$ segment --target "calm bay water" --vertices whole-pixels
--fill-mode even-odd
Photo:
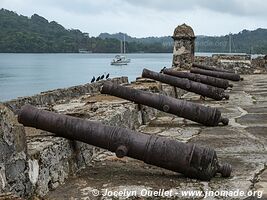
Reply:
[[[110,63],[116,54],[0,54],[0,101],[4,101],[16,98],[18,97],[31,95],[39,93],[43,91],[60,88],[63,88],[90,82],[93,76],[97,77],[98,76],[109,73],[111,77],[128,76],[130,81],[134,81],[136,77],[141,75],[143,67],[153,70],[158,71],[165,66],[171,66],[172,58],[172,54],[129,54],[128,57],[131,58],[131,63],[126,66],[111,66]]]

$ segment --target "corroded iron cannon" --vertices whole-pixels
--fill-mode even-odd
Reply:
[[[223,89],[193,81],[184,78],[180,78],[164,74],[151,71],[147,69],[144,69],[141,77],[153,79],[179,88],[192,92],[193,92],[202,96],[211,98],[216,100],[229,99],[229,95],[225,94],[225,92]]]
[[[156,94],[149,92],[135,89],[123,86],[118,85],[111,82],[105,82],[102,88],[101,93],[103,94],[107,94],[111,95],[132,101],[136,103],[146,105],[165,112],[173,114],[177,116],[197,122],[203,124],[207,126],[217,126],[221,121],[225,125],[227,125],[229,121],[227,118],[223,118],[220,111],[218,109],[204,106],[199,104],[194,103],[169,97],[164,95]]]
[[[117,157],[121,158],[126,156],[141,160],[148,164],[154,165],[163,168],[184,174],[185,176],[202,180],[209,180],[217,174],[215,173],[221,173],[223,177],[229,177],[231,173],[231,166],[228,164],[220,165],[216,153],[213,149],[198,146],[194,144],[186,144],[173,139],[140,133],[127,129],[116,127],[103,125],[99,123],[65,115],[58,114],[51,112],[38,109],[28,105],[22,107],[18,116],[18,121],[24,125],[51,132],[59,136],[69,139],[77,140],[92,145],[109,150],[116,153]]]
[[[163,73],[169,75],[181,78],[186,78],[193,81],[198,82],[200,82],[204,84],[211,85],[215,87],[217,87],[221,88],[226,89],[229,87],[233,87],[233,85],[229,83],[229,81],[222,79],[209,76],[202,75],[198,74],[195,74],[188,72],[177,71],[169,68],[165,68],[164,70],[163,68]]]
[[[195,63],[193,63],[192,67],[193,65],[193,67],[202,69],[206,70],[217,71],[230,73],[234,73],[236,72],[228,70],[222,69],[221,69],[211,66],[201,64]]]
[[[219,78],[225,79],[233,81],[239,81],[244,79],[242,78],[241,78],[239,74],[233,73],[222,72],[216,71],[206,70],[197,68],[193,68],[189,71],[192,73],[205,75],[214,77]]]

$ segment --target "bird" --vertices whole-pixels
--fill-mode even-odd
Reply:
[[[91,81],[92,84],[95,80],[95,77],[94,75]]]
[[[163,67],[160,71],[160,73],[163,73],[164,69],[168,67]]]
[[[108,79],[110,74],[109,73],[106,75],[106,79]]]
[[[100,80],[100,76],[98,76],[96,80],[96,82]]]
[[[104,79],[105,76],[103,74],[100,78],[100,80]]]

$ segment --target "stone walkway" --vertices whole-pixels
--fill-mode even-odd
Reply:
[[[140,127],[138,131],[174,138],[180,141],[193,143],[214,148],[217,152],[220,161],[230,163],[233,168],[232,176],[228,178],[215,177],[209,182],[202,182],[197,180],[185,178],[183,175],[155,167],[147,165],[140,161],[129,158],[118,159],[112,153],[106,152],[95,159],[91,167],[89,167],[79,172],[78,176],[70,178],[64,185],[58,187],[56,190],[49,192],[45,199],[114,199],[124,199],[128,196],[132,196],[133,199],[143,199],[145,198],[156,199],[151,192],[158,192],[167,191],[164,197],[170,196],[174,199],[203,199],[205,196],[205,192],[210,192],[206,199],[214,199],[219,191],[231,191],[237,193],[244,192],[247,196],[240,197],[229,197],[218,196],[216,199],[256,199],[249,196],[253,194],[257,197],[262,196],[262,199],[267,199],[267,151],[266,147],[267,141],[267,75],[249,75],[244,77],[244,82],[234,83],[233,89],[229,91],[230,99],[224,101],[200,100],[198,95],[190,93],[185,94],[182,98],[219,108],[224,116],[228,117],[230,121],[228,126],[208,127],[187,120],[163,113],[159,113],[157,117],[148,124]],[[106,190],[113,194],[113,197],[104,197]],[[196,191],[189,196],[188,191]],[[158,197],[158,199],[163,199],[163,197]],[[118,194],[119,190],[122,194]]]

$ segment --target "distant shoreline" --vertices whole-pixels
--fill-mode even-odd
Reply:
[[[91,54],[122,54],[119,52],[115,53],[105,52],[99,52],[87,53],[69,52],[0,52],[2,54],[86,54],[84,55]],[[132,52],[130,53],[125,53],[128,54],[171,54],[174,52]],[[194,53],[200,53],[217,54],[245,54],[250,55],[250,54],[242,52],[231,53],[227,52],[198,52],[198,51]],[[266,55],[264,54],[251,54],[254,55]]]
[[[38,55],[38,54],[42,55],[47,54],[63,54],[63,55],[67,54],[84,55],[95,55],[99,54],[104,55],[104,54],[113,55],[122,54],[120,53],[84,53],[79,53],[75,52],[63,53],[62,52],[54,53],[50,52],[46,53],[40,52],[41,53],[32,52],[34,53],[28,52],[17,52],[19,53],[13,52],[0,52],[0,54],[34,54]],[[254,58],[264,56],[266,55],[264,54],[250,54],[241,52],[237,53],[219,52],[195,52],[195,56],[207,56],[209,57],[213,55],[214,54],[221,54],[238,55],[251,55],[253,59]],[[146,54],[172,54],[172,52],[145,52],[141,53],[137,52],[135,53],[127,53],[125,54],[130,55],[141,54],[139,55]],[[202,54],[204,55],[199,55]]]

